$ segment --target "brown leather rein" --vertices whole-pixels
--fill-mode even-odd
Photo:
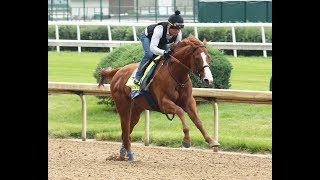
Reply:
[[[196,73],[190,68],[184,64],[176,58],[171,55],[169,56],[172,58],[170,58],[172,61],[177,63],[181,65],[189,71],[189,73],[191,72],[200,78],[200,72],[205,68],[210,66],[208,65],[203,66],[200,70],[196,71],[198,73]],[[171,70],[169,66],[169,59],[167,59],[167,65],[170,76],[174,79],[179,86],[183,88],[189,80],[189,79],[188,77],[186,81],[183,82],[185,83],[180,83],[172,74]],[[199,45],[195,46],[192,46],[193,48],[192,54],[194,57],[194,53],[197,48],[202,47],[206,47],[203,45]]]

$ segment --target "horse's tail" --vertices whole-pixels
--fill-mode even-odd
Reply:
[[[111,80],[118,70],[122,69],[121,68],[111,69],[107,70],[103,68],[102,67],[99,71],[100,78],[98,87],[100,87],[102,84],[102,87],[106,79]]]

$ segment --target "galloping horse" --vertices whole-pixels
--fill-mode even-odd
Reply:
[[[170,47],[173,52],[172,55],[168,58],[161,57],[153,74],[154,78],[150,86],[149,91],[156,101],[160,111],[165,114],[177,114],[182,123],[184,135],[182,142],[183,147],[190,147],[189,129],[184,116],[184,112],[186,112],[192,121],[201,132],[205,140],[211,148],[218,145],[213,141],[203,126],[203,125],[197,114],[196,102],[192,95],[192,83],[189,74],[191,72],[196,73],[205,84],[212,85],[213,79],[211,72],[209,68],[210,58],[206,46],[206,39],[202,42],[190,34],[189,36],[178,43]],[[120,158],[125,159],[126,153],[129,161],[134,160],[131,149],[131,139],[130,135],[138,122],[141,114],[145,109],[154,110],[148,103],[143,94],[133,99],[131,97],[131,88],[125,85],[133,72],[138,66],[138,64],[128,64],[126,66],[110,70],[101,69],[99,72],[101,77],[99,81],[99,87],[104,84],[105,79],[111,79],[110,84],[111,93],[121,120],[122,136],[122,145],[120,149]]]

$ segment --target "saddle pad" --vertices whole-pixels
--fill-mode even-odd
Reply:
[[[130,87],[132,92],[131,95],[131,97],[132,99],[139,95],[141,90],[145,90],[146,92],[146,89],[144,87],[148,84],[146,83],[148,79],[152,74],[156,66],[156,64],[152,61],[144,73],[143,77],[141,79],[141,85],[139,86],[135,84],[134,83],[134,78],[137,71],[137,69],[135,70],[129,78],[126,84],[126,86]],[[138,91],[137,93],[135,92],[133,94],[133,91]]]
[[[134,71],[128,80],[126,84],[126,86],[130,87],[131,89],[131,98],[133,99],[142,94],[143,94],[145,98],[148,103],[152,108],[152,109],[160,112],[160,110],[156,102],[152,96],[149,91],[145,90],[144,86],[145,87],[148,84],[147,81],[152,74],[156,67],[156,64],[152,61],[145,71],[143,76],[141,79],[141,87],[133,83],[135,75],[137,71],[137,69]]]

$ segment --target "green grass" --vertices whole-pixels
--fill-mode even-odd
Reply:
[[[81,52],[82,53],[75,52],[60,52],[60,53],[49,51],[48,54],[48,81],[57,82],[68,82],[91,83],[96,83],[96,79],[92,75],[95,71],[95,69],[100,61],[102,57],[106,55],[106,53],[95,53]]]
[[[272,73],[272,58],[270,57],[265,58],[261,56],[262,57],[244,57],[240,56],[240,57],[227,56],[227,58],[232,64],[234,69],[232,70],[231,77],[231,81],[232,87],[231,85],[230,89],[249,90],[257,90],[268,91],[269,89],[269,84]]]
[[[272,122],[272,105],[228,103],[219,103],[219,137],[220,149],[224,150],[258,152],[271,151],[272,147],[272,136],[271,132]],[[100,60],[107,53],[91,53],[63,52],[59,53],[53,52],[48,52],[48,57],[49,61],[48,68],[48,81],[67,82],[81,82],[96,83],[92,74]],[[48,95],[48,135],[51,137],[70,138],[81,138],[81,99],[76,95]],[[232,72],[231,79],[232,89],[253,90],[268,90],[271,73],[271,58],[255,57],[241,57],[235,58],[231,56],[226,56],[234,66]],[[98,140],[107,140],[120,141],[121,132],[118,114],[114,112],[112,108],[105,105],[97,105],[98,99],[94,96],[86,96],[87,104],[87,138],[95,138]],[[171,121],[167,120],[165,115],[157,112],[150,112],[150,143],[155,145],[175,147],[180,147],[183,135],[181,122],[177,116]],[[211,104],[205,103],[198,104],[198,113],[205,127],[213,138],[213,108]],[[199,131],[186,115],[187,123],[190,129],[190,134],[193,146],[200,148],[209,148]],[[144,114],[142,114],[139,122],[136,126],[132,134],[132,140],[137,142],[143,142],[144,134]]]

